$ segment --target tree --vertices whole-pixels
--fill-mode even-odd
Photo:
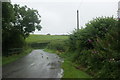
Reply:
[[[11,4],[8,2],[3,2],[2,5],[2,30],[11,30],[9,29],[13,27],[9,27],[12,26],[11,22],[15,19],[14,14],[14,12],[12,4]]]
[[[20,7],[19,5],[15,4],[14,7],[15,21],[13,22],[15,27],[19,30],[24,37],[24,38],[28,37],[29,33],[31,33],[35,31],[37,28],[37,30],[41,30],[41,28],[42,28],[40,24],[41,20],[40,21],[41,16],[39,14],[37,10],[31,9],[26,6],[24,6]]]
[[[9,54],[8,53],[9,49],[16,48],[23,48],[25,44],[25,38],[28,37],[29,33],[34,32],[37,28],[37,30],[41,30],[41,26],[40,24],[41,20],[40,19],[40,15],[39,15],[37,10],[31,9],[26,6],[23,6],[21,7],[18,5],[17,4],[13,5],[12,4],[8,2],[4,2],[3,4],[2,2],[2,50],[5,56]]]
[[[3,52],[7,51],[8,47],[9,48],[11,41],[9,40],[11,35],[10,30],[11,32],[13,28],[12,23],[15,17],[14,16],[14,10],[12,4],[8,2],[3,2],[2,5],[2,50]]]

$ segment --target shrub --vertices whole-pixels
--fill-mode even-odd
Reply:
[[[120,66],[120,53],[119,55],[120,51],[120,38],[119,40],[120,35],[119,32],[120,34],[120,29],[119,25],[114,26],[107,34],[106,34],[104,39],[98,38],[97,37],[97,41],[95,43],[95,47],[96,45],[95,50],[96,50],[100,53],[103,58],[104,56],[103,62],[104,60],[104,64],[105,65],[101,66],[101,68],[97,75],[95,76],[98,77],[103,77],[114,78],[118,78],[116,79],[120,78],[118,74],[120,71],[118,66]]]
[[[86,28],[78,30],[76,30],[70,35],[69,40],[69,51],[74,51],[76,54],[73,61],[85,67],[86,67],[87,70],[86,71],[90,73],[93,73],[94,77],[101,78],[120,78],[118,74],[119,70],[120,62],[120,37],[120,28],[118,23],[117,25],[117,20],[112,17],[100,17],[102,18],[98,18],[94,19],[88,23],[86,24]]]
[[[49,49],[56,50],[62,52],[66,52],[64,51],[68,48],[66,48],[66,43],[65,45],[66,42],[62,40],[54,40],[50,42],[47,47]]]
[[[104,38],[106,33],[113,27],[116,26],[117,21],[112,17],[104,17],[106,18],[102,17],[100,17],[95,19],[94,19],[88,23],[86,24],[86,28],[82,29],[81,28],[78,32],[78,30],[72,31],[74,32],[70,35],[69,40],[69,50],[73,51],[78,50],[80,51],[84,49],[93,49],[94,47],[93,43],[96,39],[97,37],[102,38]]]
[[[19,31],[15,30],[9,30],[7,31],[3,31],[2,40],[2,46],[3,56],[8,56],[9,50],[9,49],[16,48],[23,48],[25,46],[25,42],[24,38],[20,33],[19,35]]]

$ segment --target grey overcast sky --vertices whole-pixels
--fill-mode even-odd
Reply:
[[[12,0],[10,1],[14,4],[20,4],[21,6],[26,5],[31,8],[36,9],[38,10],[40,15],[41,15],[41,22],[42,30],[40,31],[35,30],[35,34],[48,34],[46,33],[55,34],[64,34],[71,33],[76,27],[76,23],[77,9],[79,10],[80,16],[79,15],[80,21],[80,26],[86,27],[85,26],[86,23],[94,18],[104,16],[112,16],[117,17],[118,3],[119,0]]]

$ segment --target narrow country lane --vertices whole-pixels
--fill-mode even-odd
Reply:
[[[62,76],[63,71],[60,66],[61,64],[61,59],[57,56],[59,55],[48,53],[49,52],[45,52],[41,49],[37,50],[34,50],[28,55],[10,64],[3,66],[3,78],[61,78]]]

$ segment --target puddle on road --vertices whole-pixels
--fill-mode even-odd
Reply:
[[[49,69],[57,69],[57,65],[59,65],[55,62],[49,62],[47,65]]]
[[[58,69],[59,65],[58,66],[58,62],[52,62],[47,64],[48,69]],[[57,73],[57,78],[62,78],[64,70],[61,68],[60,67],[58,74]],[[65,61],[63,60],[60,61],[61,63]]]
[[[62,68],[61,70],[58,74],[57,78],[62,78],[64,70]]]

